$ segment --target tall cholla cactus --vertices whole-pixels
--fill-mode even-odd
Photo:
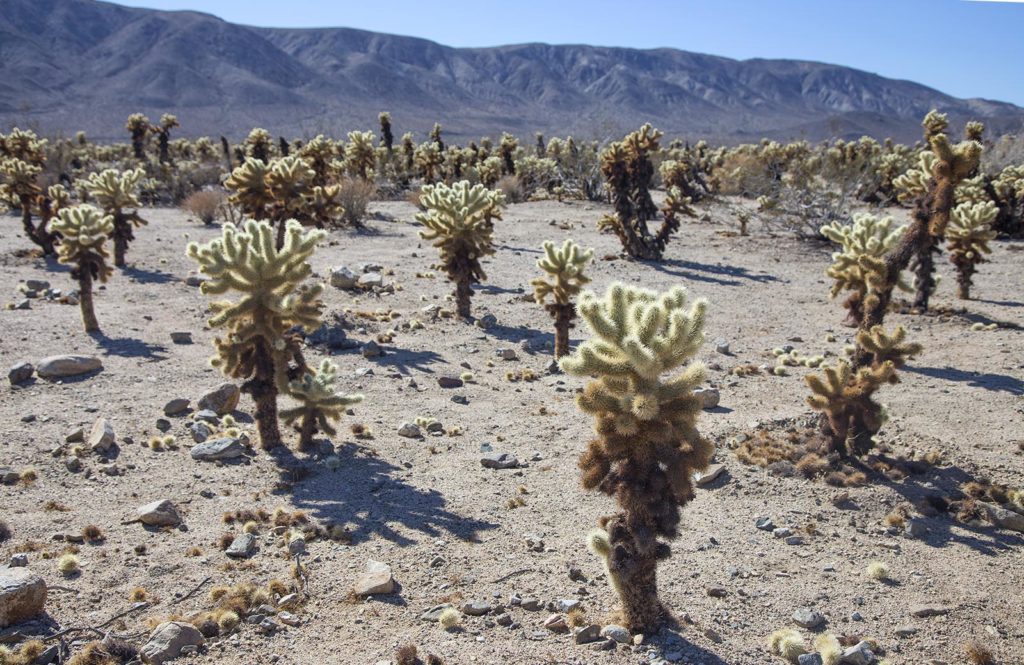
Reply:
[[[187,254],[199,263],[201,272],[211,277],[200,287],[205,294],[218,295],[233,291],[242,295],[237,302],[225,300],[211,303],[210,327],[227,329],[226,338],[215,339],[217,354],[211,362],[228,376],[245,380],[243,390],[251,395],[256,405],[256,416],[262,447],[270,449],[281,444],[277,407],[278,386],[287,378],[289,361],[297,355],[298,341],[288,332],[296,325],[312,333],[320,324],[319,310],[321,286],[301,284],[312,271],[308,261],[317,244],[326,235],[321,231],[304,231],[298,222],[288,221],[284,245],[280,250],[275,247],[273,227],[267,221],[248,220],[241,231],[231,224],[224,225],[222,237],[203,245],[190,243]]]
[[[266,129],[260,128],[253,128],[250,132],[245,141],[246,150],[247,156],[260,161],[265,164],[269,163],[273,142],[271,135]]]
[[[652,634],[669,614],[658,598],[656,575],[657,562],[670,556],[670,545],[658,539],[675,539],[680,516],[679,509],[694,497],[692,474],[707,467],[714,448],[695,428],[703,401],[692,392],[703,380],[704,366],[692,362],[679,374],[663,380],[662,375],[692,360],[704,341],[705,300],[697,300],[687,309],[686,291],[678,286],[663,294],[613,283],[603,299],[585,291],[577,308],[593,334],[572,356],[563,359],[560,366],[571,375],[593,377],[576,401],[581,410],[594,416],[596,436],[579,461],[584,489],[596,489],[617,499],[621,512],[599,519],[599,528],[589,535],[590,549],[604,558],[610,581],[621,600],[624,624],[630,631]]]
[[[140,113],[133,113],[128,116],[125,127],[130,133],[134,156],[137,159],[144,159],[146,139],[152,128],[148,117]]]
[[[288,394],[300,402],[300,406],[282,410],[279,415],[289,426],[297,423],[300,434],[299,449],[304,450],[311,446],[314,435],[319,431],[331,437],[337,433],[330,421],[338,421],[347,407],[362,401],[364,397],[360,394],[346,395],[336,393],[335,386],[338,367],[326,358],[315,372],[305,372],[301,378],[290,382],[287,387]]]
[[[593,256],[593,249],[584,250],[571,239],[567,239],[559,249],[552,241],[543,242],[544,257],[536,263],[548,275],[531,280],[536,302],[543,304],[546,298],[550,295],[553,301],[544,305],[554,319],[556,332],[554,353],[556,360],[569,353],[569,333],[576,315],[576,309],[572,300],[590,280],[582,271]]]
[[[354,131],[348,133],[349,144],[345,147],[345,168],[349,175],[365,181],[372,180],[374,168],[376,164],[376,157],[373,133],[368,131],[364,132]]]
[[[169,142],[170,130],[181,126],[176,116],[171,114],[162,114],[159,125],[153,126],[150,130],[158,135],[159,157],[160,163],[166,163],[170,161],[169,148]]]
[[[113,169],[107,169],[99,173],[91,173],[86,180],[82,182],[86,190],[103,209],[105,213],[113,217],[114,265],[120,267],[125,266],[125,254],[130,242],[134,240],[133,226],[141,226],[149,223],[138,215],[138,209],[129,211],[126,209],[142,207],[137,195],[138,186],[145,174],[142,169],[119,172]]]
[[[826,275],[835,280],[830,295],[833,299],[843,291],[851,291],[844,303],[849,313],[844,324],[858,328],[863,317],[863,302],[871,283],[879,281],[884,270],[884,257],[899,241],[907,227],[901,226],[893,228],[894,223],[892,217],[878,218],[867,213],[854,214],[852,225],[844,225],[837,221],[829,225],[820,227],[820,233],[840,246],[840,250],[832,254],[833,263],[826,271]],[[908,288],[901,280],[896,285],[900,288]]]
[[[963,299],[969,299],[973,275],[978,264],[985,262],[984,254],[992,253],[988,243],[996,237],[996,233],[991,227],[999,212],[995,204],[991,200],[980,203],[962,203],[955,207],[946,231],[950,260],[958,271],[958,296]]]
[[[81,205],[61,209],[56,218],[50,221],[50,230],[60,234],[62,239],[59,248],[59,262],[72,266],[71,276],[79,282],[79,300],[83,322],[86,332],[95,332],[101,330],[94,311],[92,287],[94,279],[105,283],[113,271],[105,261],[110,257],[104,245],[114,231],[114,221],[112,215],[106,215],[91,205]]]
[[[461,181],[449,186],[441,184],[423,186],[420,193],[420,201],[427,211],[416,214],[416,219],[428,228],[419,235],[426,240],[431,240],[440,253],[443,267],[449,279],[456,284],[455,298],[458,315],[466,320],[471,317],[470,304],[472,285],[487,279],[479,260],[484,256],[493,254],[492,237],[494,219],[501,219],[500,208],[505,204],[502,193],[488,190],[482,185],[471,186],[468,181]]]
[[[387,153],[389,161],[393,152],[394,137],[392,131],[391,116],[389,112],[383,111],[378,114],[380,129],[380,136],[381,142]]]
[[[7,135],[0,133],[0,203],[6,203],[13,208],[20,208],[25,235],[40,248],[44,256],[56,255],[55,246],[58,239],[48,228],[48,223],[60,206],[66,204],[67,194],[61,185],[50,186],[45,195],[38,181],[46,161],[46,139],[40,139],[31,131],[15,128]],[[32,217],[37,214],[40,222],[34,222]]]
[[[869,452],[873,445],[873,438],[885,422],[884,407],[873,400],[874,393],[886,383],[894,384],[899,382],[896,370],[902,367],[907,359],[921,353],[921,345],[904,342],[906,332],[901,326],[889,337],[880,325],[857,333],[857,345],[868,354],[871,364],[857,368],[840,359],[834,367],[823,367],[823,376],[808,375],[805,379],[813,394],[806,400],[812,408],[825,414],[827,420],[824,432],[828,438],[828,450],[844,457],[860,456]]]

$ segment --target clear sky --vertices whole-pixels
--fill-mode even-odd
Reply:
[[[500,3],[483,0],[379,0],[375,1],[263,0],[127,0],[118,4],[159,9],[192,9],[211,13],[231,22],[274,27],[348,27],[420,37],[451,46],[491,46],[528,42],[567,43],[644,48],[669,47],[742,59],[758,57],[804,59],[851,66],[893,78],[913,80],[959,97],[983,97],[1024,105],[1024,0],[506,0]]]

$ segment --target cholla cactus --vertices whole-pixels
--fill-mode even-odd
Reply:
[[[457,313],[461,318],[470,319],[471,285],[487,279],[479,260],[484,256],[495,253],[492,244],[493,220],[500,219],[500,209],[504,204],[504,196],[499,192],[490,191],[481,185],[470,186],[469,181],[461,181],[449,186],[442,184],[422,186],[419,200],[427,210],[416,215],[416,219],[428,228],[419,235],[426,240],[431,240],[440,253],[442,262],[449,279],[456,284],[455,296]]]
[[[262,128],[253,128],[250,132],[245,141],[246,151],[247,156],[260,161],[266,164],[270,162],[270,153],[273,145],[273,141],[269,132]]]
[[[159,155],[159,159],[160,163],[166,163],[170,161],[169,148],[169,138],[170,130],[181,126],[176,116],[171,114],[162,114],[159,125],[151,127],[151,131],[158,135]]]
[[[421,176],[426,184],[432,184],[443,178],[442,168],[444,163],[444,155],[438,147],[436,143],[431,142],[421,144],[415,148],[415,164]]]
[[[1019,235],[1024,227],[1024,165],[1018,166],[1006,166],[991,182],[992,190],[994,197],[999,208],[999,214],[993,225],[993,229],[1000,233],[1012,236]]]
[[[187,254],[199,263],[201,272],[211,277],[201,287],[204,294],[219,295],[234,291],[242,295],[238,301],[221,300],[211,303],[210,327],[227,329],[226,338],[215,339],[217,354],[210,362],[228,376],[245,380],[242,389],[250,394],[256,404],[256,417],[262,446],[269,449],[281,444],[277,407],[278,385],[285,382],[289,360],[296,356],[299,342],[288,332],[297,325],[312,333],[320,324],[319,299],[322,286],[301,284],[312,271],[308,262],[317,244],[326,235],[321,231],[305,231],[298,222],[288,221],[283,248],[275,248],[273,227],[267,221],[248,220],[241,231],[231,224],[224,225],[222,237],[203,245],[190,243]]]
[[[140,113],[133,113],[128,116],[125,127],[130,132],[133,151],[135,159],[144,159],[146,139],[152,128],[148,117]]]
[[[631,631],[652,634],[669,614],[657,597],[656,563],[670,555],[669,545],[659,540],[676,538],[680,508],[694,497],[692,473],[707,467],[714,448],[695,428],[703,401],[692,393],[704,378],[704,366],[692,362],[678,375],[663,379],[662,375],[691,362],[704,340],[705,301],[697,300],[687,309],[686,291],[678,286],[663,294],[613,283],[602,300],[588,291],[581,296],[578,310],[594,335],[560,364],[571,375],[594,377],[576,401],[581,410],[594,416],[596,437],[579,461],[584,489],[596,489],[617,499],[622,511],[599,519],[600,528],[590,534],[590,548],[604,558],[610,580],[622,603],[623,624]]]
[[[387,153],[388,158],[390,161],[393,151],[394,136],[392,132],[391,117],[390,112],[381,111],[378,116],[381,134],[380,135],[381,142]]]
[[[55,246],[58,239],[48,228],[48,223],[63,202],[54,199],[49,193],[57,191],[66,193],[60,185],[50,187],[45,196],[38,181],[46,162],[46,139],[38,139],[34,132],[14,128],[8,135],[0,134],[0,201],[20,210],[25,234],[32,242],[39,246],[44,256],[56,255]],[[35,214],[40,218],[38,224],[32,220]]]
[[[315,186],[326,186],[332,174],[332,163],[341,151],[339,147],[333,140],[326,138],[322,135],[318,135],[309,141],[298,151],[298,155],[304,159],[315,174],[311,184]]]
[[[536,302],[543,304],[550,294],[553,302],[546,303],[545,307],[554,319],[556,332],[554,353],[556,360],[569,353],[569,331],[573,326],[573,320],[576,316],[576,309],[572,300],[590,280],[582,271],[593,256],[593,249],[585,250],[568,238],[559,249],[552,241],[543,242],[544,258],[538,260],[537,265],[548,274],[544,277],[539,277],[531,281]]]
[[[114,262],[117,267],[125,267],[125,254],[130,242],[134,239],[133,226],[141,226],[149,223],[139,216],[137,208],[142,206],[137,197],[138,186],[145,174],[142,169],[119,172],[113,169],[107,169],[99,173],[91,173],[83,183],[85,189],[103,209],[105,213],[113,217],[114,227],[113,237],[114,247]],[[129,212],[127,208],[136,208]]]
[[[873,438],[885,422],[884,407],[873,400],[874,393],[885,383],[895,384],[899,381],[896,371],[904,365],[907,359],[921,352],[920,344],[904,344],[905,331],[901,326],[889,337],[880,325],[868,330],[861,330],[857,336],[857,343],[870,359],[870,364],[858,368],[840,359],[834,367],[823,367],[823,376],[808,375],[805,379],[813,394],[806,400],[812,408],[825,414],[827,418],[825,433],[829,439],[829,452],[835,452],[844,457],[860,456],[869,452],[873,445]]]
[[[988,243],[996,237],[996,233],[991,227],[998,214],[998,208],[991,200],[980,203],[963,203],[955,207],[946,231],[950,260],[958,271],[958,296],[963,299],[969,299],[973,275],[978,264],[985,262],[983,255],[992,252]]]
[[[442,154],[445,150],[445,145],[442,139],[442,128],[441,123],[435,123],[429,135],[429,139],[437,148]]]
[[[507,133],[503,133],[500,140],[499,147],[499,151],[502,162],[502,171],[503,175],[516,175],[515,154],[519,146],[518,139],[512,135]]]
[[[346,170],[350,176],[359,178],[365,181],[372,180],[376,159],[373,132],[364,132],[354,131],[348,133],[349,144],[345,147],[345,160]]]
[[[892,217],[878,218],[867,213],[854,214],[852,226],[836,222],[820,228],[821,234],[841,246],[841,250],[832,254],[833,263],[826,271],[826,275],[835,280],[830,295],[833,299],[843,291],[851,291],[844,304],[848,311],[845,325],[858,328],[863,317],[863,301],[871,282],[877,282],[880,277],[876,271],[884,268],[883,258],[899,241],[907,227],[901,226],[893,228]],[[900,288],[908,288],[901,280],[896,285]]]
[[[299,449],[304,450],[311,446],[313,438],[318,431],[332,437],[337,432],[330,423],[340,419],[346,408],[363,400],[363,394],[344,395],[335,392],[335,385],[338,367],[326,358],[315,372],[305,372],[301,378],[290,382],[287,387],[288,394],[302,404],[298,407],[283,409],[279,414],[288,426],[297,423],[300,434]]]
[[[91,205],[80,205],[70,208],[63,208],[50,223],[51,231],[61,234],[61,242],[59,246],[59,262],[72,266],[71,275],[79,283],[79,300],[83,322],[86,332],[99,332],[99,324],[94,311],[92,287],[94,279],[105,283],[113,271],[105,261],[110,257],[104,245],[114,231],[114,221],[112,215],[106,215]]]
[[[268,206],[274,201],[266,181],[269,170],[268,165],[258,159],[248,158],[238,167],[233,170],[231,174],[224,182],[225,187],[232,192],[229,196],[229,202],[239,206],[245,216],[258,221],[268,218]]]

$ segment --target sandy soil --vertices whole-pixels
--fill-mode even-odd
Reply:
[[[422,612],[451,596],[506,605],[513,593],[549,601],[577,599],[596,622],[616,605],[598,560],[584,549],[583,538],[599,516],[614,511],[610,498],[580,490],[576,460],[590,435],[590,422],[572,403],[580,379],[547,373],[551,352],[524,350],[523,340],[552,340],[552,322],[542,307],[524,300],[542,240],[571,237],[603,256],[618,253],[617,239],[594,229],[603,207],[591,204],[543,202],[511,206],[496,229],[497,254],[484,262],[489,278],[472,299],[475,315],[494,314],[499,324],[487,330],[450,320],[430,321],[420,310],[452,292],[444,278],[416,278],[436,261],[435,249],[417,239],[412,207],[404,202],[376,204],[370,233],[334,232],[313,259],[319,280],[334,266],[377,262],[394,272],[384,280],[402,287],[393,294],[361,295],[326,287],[326,317],[345,309],[395,309],[403,320],[422,319],[425,329],[399,332],[380,358],[364,359],[356,349],[338,353],[342,388],[367,395],[334,436],[341,468],[258,451],[246,464],[205,464],[189,458],[188,416],[170,418],[180,449],[156,453],[145,446],[169,398],[196,398],[224,379],[208,365],[214,333],[205,326],[207,298],[183,281],[196,267],[183,253],[187,239],[206,240],[218,233],[171,209],[146,210],[147,225],[129,251],[130,269],[117,273],[95,299],[103,336],[83,334],[77,307],[34,299],[29,310],[0,311],[0,366],[60,353],[98,354],[106,369],[86,379],[2,389],[2,465],[38,470],[35,484],[0,487],[0,513],[15,534],[0,547],[3,562],[24,541],[37,541],[54,554],[64,546],[51,538],[96,523],[107,535],[101,545],[80,545],[81,576],[65,580],[42,552],[31,552],[29,566],[54,585],[46,609],[59,625],[95,625],[128,608],[131,588],[141,586],[163,601],[126,619],[126,632],[142,632],[142,619],[211,608],[204,591],[174,606],[169,603],[211,575],[215,584],[288,578],[291,561],[265,536],[250,565],[224,570],[221,513],[242,508],[303,509],[316,521],[346,524],[352,544],[319,540],[309,543],[309,602],[299,614],[304,624],[266,637],[249,624],[182,663],[375,663],[393,658],[397,646],[410,641],[452,663],[638,663],[663,655],[685,663],[763,664],[777,661],[764,648],[767,634],[791,623],[794,609],[814,606],[826,616],[828,632],[874,636],[893,663],[964,662],[963,643],[974,638],[989,645],[1000,663],[1024,663],[1024,621],[1020,609],[1024,556],[1022,534],[929,517],[924,540],[887,532],[883,517],[898,503],[932,487],[949,488],[970,473],[1019,487],[1024,480],[1019,450],[1024,392],[1024,301],[1024,254],[1001,241],[975,280],[976,301],[957,302],[952,268],[943,257],[936,305],[966,306],[965,314],[946,316],[889,316],[926,348],[882,398],[893,414],[881,437],[901,451],[936,447],[946,452],[950,463],[923,477],[850,489],[851,503],[833,506],[834,487],[744,467],[728,449],[728,439],[775,420],[806,417],[804,369],[734,380],[725,370],[742,363],[772,363],[770,349],[788,342],[805,353],[839,352],[849,336],[840,302],[827,299],[828,248],[768,233],[755,222],[749,237],[729,237],[736,201],[707,205],[708,220],[685,222],[660,265],[597,259],[590,272],[597,290],[617,279],[658,289],[680,284],[711,303],[702,360],[722,367],[707,376],[721,391],[721,406],[701,417],[701,429],[716,442],[727,472],[685,509],[682,534],[659,573],[662,599],[690,624],[651,637],[641,646],[598,652],[540,627],[551,612],[507,608],[517,627],[494,625],[495,616],[463,617],[461,631],[447,632],[418,618]],[[56,289],[74,288],[66,269],[19,253],[30,248],[13,216],[0,234],[0,301],[18,301],[18,280],[47,278]],[[119,477],[101,474],[94,454],[82,460],[91,473],[72,473],[50,451],[78,426],[89,427],[97,415],[109,418],[117,431]],[[391,564],[399,591],[367,601],[350,602],[348,594],[368,558]],[[166,497],[184,513],[188,531],[149,531],[130,520],[137,506]],[[396,429],[421,415],[464,429],[464,435],[401,439]],[[814,523],[817,532],[795,547],[754,526],[762,515],[799,530]],[[517,470],[487,470],[480,465],[482,444],[514,454],[527,465]],[[362,343],[391,326],[361,319],[348,334]],[[887,585],[867,579],[864,566],[874,559],[890,565],[893,581]],[[476,379],[460,389],[440,389],[435,377],[466,372]],[[912,618],[909,609],[923,603],[949,607],[945,616]],[[282,485],[282,466],[311,465],[309,477]],[[505,372],[529,368],[542,375],[539,381],[509,383]],[[358,442],[347,429],[355,421],[371,426],[375,439]],[[192,345],[171,344],[170,331],[192,331]],[[243,395],[239,418],[251,432],[251,402]],[[524,540],[529,533],[544,539],[544,552],[530,551]],[[1010,324],[993,331],[971,331],[978,321]],[[714,339],[728,339],[732,355],[716,354]],[[519,360],[497,359],[500,348],[516,348]],[[50,499],[71,507],[67,512],[43,510]],[[525,506],[507,508],[524,486]],[[919,629],[910,637],[896,637],[900,625]],[[579,568],[587,581],[570,580],[569,568]],[[712,586],[724,587],[724,598],[707,594]]]

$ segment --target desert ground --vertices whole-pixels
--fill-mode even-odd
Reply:
[[[430,305],[450,306],[451,286],[441,273],[429,277],[437,252],[418,237],[411,203],[376,202],[366,232],[333,231],[313,257],[314,279],[326,283],[332,267],[384,266],[384,289],[361,292],[324,286],[324,317],[358,345],[335,351],[343,391],[366,395],[314,454],[253,450],[237,462],[198,462],[189,457],[191,412],[166,418],[179,447],[155,452],[146,445],[172,398],[196,399],[226,380],[209,364],[215,332],[205,325],[209,298],[185,281],[196,269],[184,246],[219,234],[176,209],[146,209],[125,268],[95,292],[102,335],[84,334],[78,307],[47,298],[30,299],[30,309],[0,310],[0,362],[7,366],[64,353],[99,355],[104,369],[81,378],[52,382],[40,379],[2,389],[2,467],[36,470],[36,481],[0,486],[0,514],[13,533],[0,547],[0,562],[28,549],[28,567],[48,582],[47,617],[59,627],[98,626],[132,607],[131,590],[144,586],[152,603],[105,627],[143,643],[148,620],[211,609],[207,593],[215,585],[290,579],[293,561],[269,529],[260,529],[257,552],[247,560],[230,560],[218,545],[227,512],[250,508],[304,510],[314,523],[345,525],[347,542],[318,538],[307,543],[308,602],[293,611],[299,622],[269,634],[248,623],[179,663],[390,663],[400,645],[411,643],[449,663],[663,663],[754,665],[781,661],[767,652],[767,635],[792,623],[795,610],[812,607],[826,618],[816,632],[874,638],[891,663],[963,663],[966,641],[986,643],[1001,664],[1024,663],[1024,533],[957,522],[947,515],[920,518],[926,532],[912,539],[883,520],[896,505],[977,477],[1019,487],[1024,481],[1020,442],[1024,437],[1024,242],[999,242],[975,278],[974,301],[957,301],[954,274],[945,256],[937,261],[943,278],[933,302],[938,315],[890,314],[925,349],[881,395],[892,416],[879,438],[900,452],[941,449],[946,460],[928,473],[893,482],[876,475],[865,487],[840,488],[743,465],[729,447],[760,427],[778,431],[811,420],[803,368],[739,378],[727,373],[734,365],[775,363],[771,349],[788,344],[806,354],[841,354],[853,331],[842,326],[843,305],[828,298],[829,246],[771,233],[753,220],[749,237],[736,235],[736,212],[750,204],[728,198],[698,206],[701,218],[685,220],[660,264],[624,260],[617,239],[595,229],[605,205],[548,201],[511,205],[495,228],[497,253],[484,261],[488,279],[472,297],[475,317],[493,314],[497,323],[486,328],[424,313]],[[553,321],[528,295],[542,241],[568,238],[597,251],[590,272],[597,292],[616,280],[656,289],[679,285],[710,303],[702,361],[708,364],[707,382],[720,390],[721,402],[698,421],[725,470],[684,509],[681,535],[658,572],[662,598],[679,619],[679,627],[604,651],[542,627],[560,600],[579,600],[587,621],[600,625],[617,603],[600,561],[583,544],[598,517],[616,511],[613,499],[581,489],[576,461],[591,435],[591,421],[572,401],[583,380],[550,371]],[[0,302],[20,303],[19,282],[39,278],[66,292],[77,287],[64,266],[33,257],[13,215],[0,231]],[[117,438],[108,455],[86,454],[77,472],[68,471],[68,434],[109,418]],[[132,521],[138,506],[161,499],[172,500],[184,517],[184,528],[155,530]],[[395,591],[363,599],[352,596],[353,585],[370,559],[392,567]],[[101,527],[105,540],[77,545],[81,573],[67,578],[56,569],[65,538],[91,524]],[[491,609],[448,632],[420,615],[444,602]],[[398,436],[400,425],[429,416],[462,435]],[[522,464],[516,469],[487,469],[480,462],[486,450],[513,454]],[[396,326],[380,357],[365,358],[357,347]],[[754,525],[764,517],[801,535],[794,545]],[[235,418],[255,442],[251,400],[243,395]],[[890,567],[889,582],[869,580],[864,568],[874,560]],[[474,377],[460,388],[441,388],[437,379],[469,372]],[[357,310],[398,312],[391,324],[356,316]],[[509,382],[507,371],[536,371],[539,380]],[[349,430],[356,422],[371,428],[373,439],[357,439]],[[330,350],[310,344],[305,352],[314,365]],[[170,332],[192,332],[192,344],[173,344]],[[540,610],[526,610],[515,598],[540,600]],[[729,354],[717,353],[715,340],[727,340]],[[936,616],[912,616],[924,605]],[[416,318],[423,329],[400,327]],[[587,333],[580,323],[573,344]]]

